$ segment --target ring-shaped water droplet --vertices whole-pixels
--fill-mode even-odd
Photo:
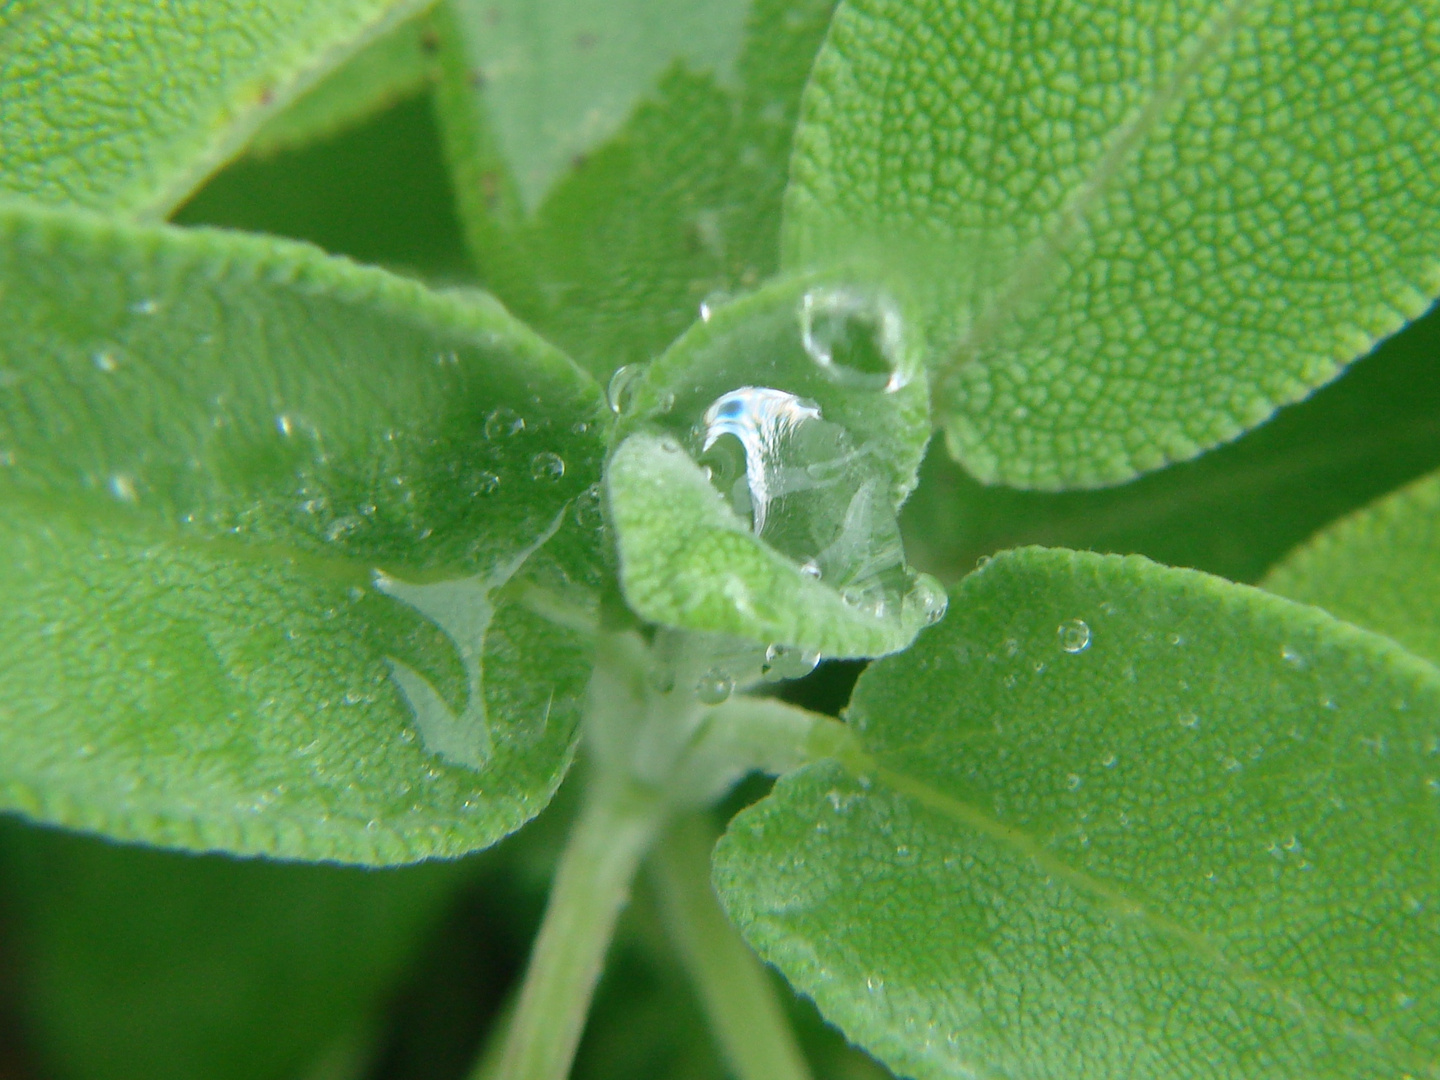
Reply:
[[[531,463],[531,472],[532,478],[538,481],[557,482],[565,476],[566,465],[563,459],[557,454],[551,451],[542,451],[534,456]]]
[[[718,668],[712,668],[700,677],[695,688],[696,697],[702,704],[711,705],[721,704],[730,697],[734,687],[734,681],[730,674]]]
[[[1062,651],[1072,654],[1077,654],[1085,651],[1090,646],[1092,637],[1090,628],[1086,622],[1077,618],[1064,621],[1057,629],[1057,634]]]

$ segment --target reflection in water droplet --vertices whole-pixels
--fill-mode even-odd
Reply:
[[[768,388],[743,387],[723,395],[710,405],[703,417],[704,430],[703,451],[709,451],[724,434],[734,436],[740,443],[745,458],[745,473],[755,534],[763,533],[772,500],[783,493],[776,489],[783,478],[783,457],[805,421],[822,419],[819,406],[787,392]]]
[[[138,493],[134,479],[126,474],[116,474],[111,476],[107,483],[108,489],[113,497],[122,501],[133,503],[138,501]]]
[[[628,364],[617,369],[612,375],[607,385],[606,392],[607,402],[612,412],[619,414],[628,409],[645,371],[645,365],[635,364]]]
[[[696,684],[695,691],[696,697],[703,705],[718,705],[729,698],[734,686],[733,678],[727,673],[717,668],[712,668],[699,678]]]
[[[1091,630],[1087,623],[1080,619],[1070,619],[1060,625],[1057,632],[1061,649],[1066,653],[1077,654],[1085,651],[1091,644]]]
[[[501,477],[493,472],[482,471],[475,478],[473,493],[478,496],[486,496],[494,493],[501,486]]]
[[[525,429],[525,420],[510,408],[500,407],[491,412],[486,419],[483,430],[484,438],[492,441],[515,436]]]
[[[812,360],[831,380],[849,385],[893,392],[907,385],[912,374],[904,363],[903,322],[898,308],[889,298],[872,290],[848,287],[819,287],[807,291],[802,298],[799,314],[803,347]]]
[[[538,481],[546,481],[553,482],[561,480],[565,474],[566,466],[564,460],[556,453],[549,451],[542,451],[534,456],[531,463],[531,472],[532,478]]]
[[[118,368],[118,361],[111,352],[102,350],[95,353],[92,357],[92,361],[95,367],[100,371],[106,373],[114,373]]]

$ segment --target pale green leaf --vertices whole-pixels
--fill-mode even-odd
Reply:
[[[464,864],[441,863],[384,872],[168,853],[3,822],[0,826],[5,911],[13,962],[8,965],[44,1075],[77,1080],[250,1080],[308,1076],[332,1049],[350,1043],[362,1052],[374,1040],[378,1015],[408,960],[467,871]]]
[[[595,127],[582,129],[567,156],[534,125],[520,131],[563,166],[538,206],[522,179],[526,155],[509,151],[503,131],[525,115],[501,99],[519,94],[519,83],[495,90],[511,68],[474,67],[473,54],[494,47],[489,23],[472,17],[479,4],[461,5],[459,19],[439,19],[443,76],[438,101],[456,182],[456,196],[482,278],[518,313],[602,377],[626,363],[650,361],[695,319],[700,303],[713,294],[749,291],[773,273],[777,263],[780,205],[801,89],[830,16],[833,0],[729,0],[707,5],[631,1],[633,24],[626,26],[607,5],[607,30],[596,32],[580,17],[597,6],[591,1],[548,6],[554,13],[531,16],[535,30],[550,24],[546,47],[556,60],[547,68],[526,68],[528,109],[545,109],[583,97],[586,89],[569,52],[645,45],[644,57],[606,74],[613,86],[602,98],[624,108],[597,107]],[[713,32],[681,43],[676,35],[698,20],[716,23]],[[560,32],[574,18],[574,38]]]
[[[348,861],[395,861],[474,850],[517,827],[545,805],[568,764],[589,664],[586,632],[598,516],[578,516],[570,503],[599,477],[598,392],[584,375],[481,295],[445,294],[296,245],[212,232],[118,227],[79,214],[0,210],[0,504],[0,803],[44,820],[155,843]]]
[[[786,205],[785,255],[792,268],[858,257],[929,286],[938,414],[953,452],[980,479],[1042,489],[1115,483],[1229,440],[1317,386],[1425,308],[1439,290],[1440,176],[1440,43],[1432,29],[1440,8],[1389,1],[1166,2],[1125,8],[1079,0],[1045,8],[996,2],[848,0],[837,16],[806,93]]]
[[[780,781],[772,795],[734,820],[717,856],[717,885],[748,939],[853,1038],[906,1077],[1026,1080],[1082,1076],[1212,1080],[1440,1077],[1440,678],[1430,664],[1315,609],[1190,571],[1170,570],[1141,559],[1030,549],[999,556],[959,585],[947,621],[862,676],[848,714],[853,742]]]
[[[215,0],[159,5],[136,4],[133,0],[14,0],[0,10],[0,194],[24,196],[45,202],[160,216],[175,208],[210,173],[240,149],[262,123],[360,47],[425,6],[428,0],[326,0],[299,4],[286,0]]]
[[[1429,661],[1440,664],[1440,474],[1432,474],[1326,528],[1286,558],[1265,579],[1263,587],[1295,600],[1319,606],[1340,618],[1388,636]]]
[[[420,93],[434,80],[436,42],[425,16],[404,23],[363,48],[342,65],[268,121],[255,134],[248,147],[250,153],[264,156],[295,149],[333,136],[356,125],[401,100]]]

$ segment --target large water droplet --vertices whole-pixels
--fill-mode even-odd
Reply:
[[[1059,625],[1057,633],[1061,649],[1066,653],[1077,654],[1085,651],[1091,645],[1091,630],[1087,623],[1080,619],[1070,619]]]
[[[607,385],[606,392],[607,402],[612,412],[619,414],[627,410],[631,404],[645,372],[645,365],[637,364],[627,364],[617,369],[612,375]]]
[[[556,453],[549,451],[542,451],[534,456],[531,465],[531,472],[532,478],[538,481],[556,482],[563,478],[566,468],[564,460]]]
[[[484,438],[492,441],[515,436],[525,429],[525,420],[511,408],[501,407],[491,412],[486,419],[483,430]]]
[[[913,374],[906,363],[903,320],[895,303],[877,290],[855,287],[819,287],[808,290],[802,297],[799,314],[802,342],[808,355],[830,379],[846,385],[893,392],[906,385]]]
[[[712,668],[700,677],[696,684],[695,691],[696,697],[703,705],[718,705],[729,698],[734,688],[733,678],[726,672],[717,668]]]
[[[767,681],[773,682],[804,677],[812,672],[819,663],[820,655],[818,651],[808,650],[776,644],[771,644],[766,651],[761,676]]]

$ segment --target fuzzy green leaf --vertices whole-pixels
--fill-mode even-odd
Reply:
[[[52,822],[154,843],[347,861],[397,861],[473,850],[516,828],[545,805],[569,762],[589,660],[585,633],[596,531],[567,508],[598,477],[603,429],[588,426],[600,403],[590,380],[481,295],[445,294],[296,245],[200,231],[122,228],[77,214],[0,210],[0,505],[0,804]]]
[[[425,16],[404,23],[359,51],[344,64],[264,124],[248,144],[249,153],[262,156],[298,149],[318,140],[329,138],[357,125],[400,100],[418,94],[434,80],[436,41]]]
[[[357,49],[425,5],[428,0],[329,0],[299,4],[284,0],[208,0],[204,3],[145,5],[126,0],[14,0],[0,10],[0,194],[21,195],[44,202],[159,216],[169,212],[246,141],[265,120]]]
[[[476,67],[475,58],[500,48],[485,11],[495,10],[514,22],[510,6],[475,2],[457,5],[458,18],[441,24],[443,73],[439,112],[451,154],[457,193],[474,255],[486,282],[514,310],[598,374],[655,357],[692,321],[706,296],[752,289],[776,269],[781,201],[800,92],[832,10],[833,0],[730,0],[704,5],[631,0],[629,23],[593,0],[552,5],[526,25],[535,36],[517,55],[547,55],[547,66],[520,68],[503,59]],[[591,89],[585,74],[605,50],[634,49],[632,60],[604,73],[606,88]],[[559,118],[598,108],[596,123],[575,127]],[[543,162],[544,191],[525,175],[531,159]],[[702,21],[713,30],[680,40]],[[603,9],[606,27],[597,31],[592,17]]]
[[[999,556],[960,584],[948,618],[908,652],[875,665],[862,676],[848,715],[854,743],[780,781],[772,795],[734,820],[718,852],[717,884],[745,936],[852,1037],[907,1077],[1049,1078],[1054,1077],[1374,1079],[1440,1076],[1440,681],[1432,665],[1317,610],[1190,571],[1166,569],[1145,560],[1031,548]]]
[[[1319,606],[1340,618],[1388,636],[1431,662],[1440,664],[1440,542],[1440,474],[1432,474],[1330,526],[1287,557],[1267,576],[1263,587],[1295,600]]]
[[[1042,489],[1115,483],[1229,440],[1317,386],[1425,308],[1439,290],[1440,174],[1440,44],[1432,30],[1438,9],[1394,0],[1167,3],[1123,8],[1080,0],[1049,9],[995,2],[849,0],[838,13],[806,93],[786,205],[785,262],[796,269],[856,257],[929,286],[938,412],[954,454],[980,479]]]

